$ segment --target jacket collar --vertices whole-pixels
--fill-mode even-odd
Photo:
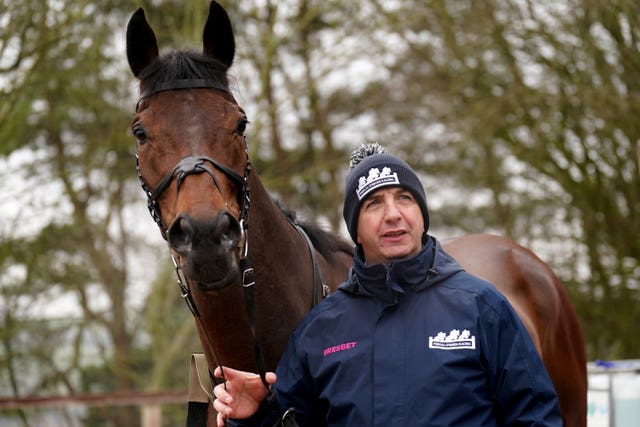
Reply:
[[[357,250],[354,256],[354,265],[350,277],[353,286],[352,290],[358,293],[374,296],[385,299],[398,294],[404,294],[407,287],[413,287],[424,283],[428,276],[429,269],[433,263],[435,243],[428,235],[421,250],[414,257],[392,261],[388,266],[377,264],[370,266],[366,264],[360,250]]]
[[[454,274],[462,270],[459,264],[444,251],[438,241],[430,235],[426,235],[422,249],[414,257],[392,261],[387,268],[382,263],[370,266],[366,264],[360,250],[356,250],[354,257],[354,264],[347,280],[340,288],[346,292],[377,297],[386,300],[405,293],[407,289],[418,291],[439,283]]]

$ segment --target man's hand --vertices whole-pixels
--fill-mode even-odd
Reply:
[[[231,369],[232,368],[222,367],[226,381],[225,383],[217,385],[214,389],[214,394],[216,398],[213,403],[215,408],[218,413],[217,418],[217,423],[218,427],[224,427],[224,422],[226,417],[243,419],[251,416],[257,411],[260,404],[268,395],[268,391],[263,384],[259,375],[253,373]],[[266,379],[268,384],[273,385],[276,381],[276,375],[272,372],[267,372]],[[213,374],[220,379],[222,376],[221,367],[217,367]]]

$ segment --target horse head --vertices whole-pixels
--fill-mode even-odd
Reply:
[[[246,114],[231,94],[227,73],[234,59],[235,47],[233,31],[228,15],[220,5],[212,1],[203,34],[203,52],[175,51],[160,56],[157,41],[141,7],[133,14],[127,27],[127,57],[132,73],[139,79],[140,95],[131,129],[137,143],[137,167],[139,178],[148,198],[148,207],[170,248],[175,261],[191,281],[205,291],[221,289],[242,279],[239,263],[244,244],[243,221],[248,211],[248,177],[251,170],[244,133],[248,121]]]

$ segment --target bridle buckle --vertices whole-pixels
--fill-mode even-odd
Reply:
[[[253,286],[255,283],[254,275],[254,271],[253,267],[248,267],[250,268],[246,268],[243,272],[243,276],[242,285],[245,289],[246,288]]]

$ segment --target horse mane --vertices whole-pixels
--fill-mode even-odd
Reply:
[[[280,210],[292,223],[301,227],[309,237],[315,249],[324,257],[329,261],[333,261],[338,253],[345,253],[352,255],[354,250],[353,246],[348,243],[338,235],[325,229],[313,221],[307,220],[302,220],[298,218],[298,214],[293,210],[287,207],[280,201],[274,200]]]
[[[139,75],[141,92],[146,91],[151,92],[164,83],[178,80],[199,79],[210,81],[229,91],[229,79],[227,75],[228,67],[212,57],[201,54],[192,50],[175,50],[162,55],[148,65]]]

